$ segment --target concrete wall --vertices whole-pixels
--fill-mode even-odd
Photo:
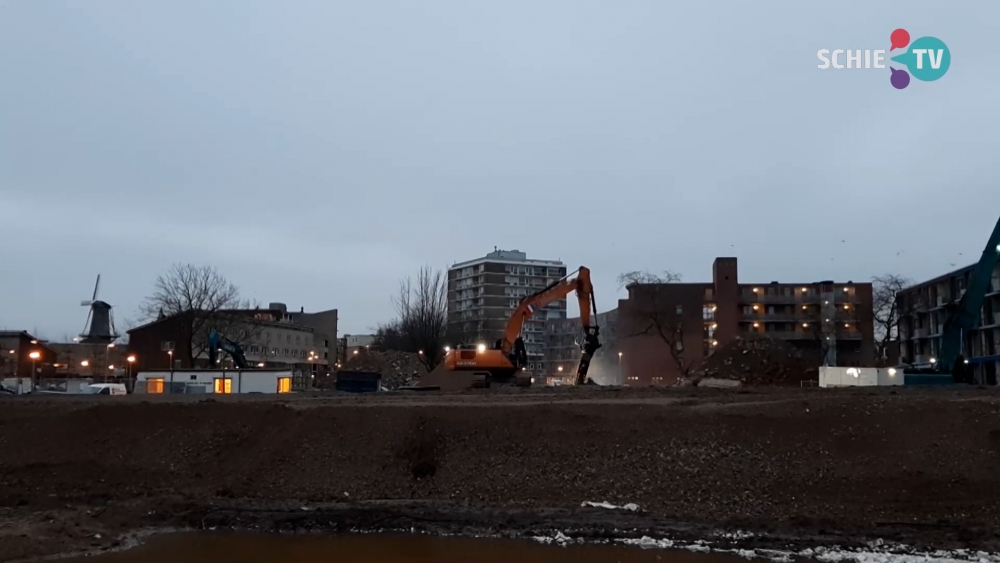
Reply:
[[[819,387],[826,387],[884,386],[900,386],[904,384],[903,372],[894,368],[869,368],[822,366],[819,369]]]

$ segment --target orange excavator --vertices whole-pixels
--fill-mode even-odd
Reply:
[[[526,348],[521,334],[525,322],[536,312],[552,302],[565,297],[575,291],[579,301],[580,317],[584,332],[581,357],[576,374],[575,384],[594,383],[586,376],[593,355],[601,346],[599,339],[599,325],[591,324],[592,318],[596,321],[596,306],[589,268],[581,267],[577,271],[524,298],[508,320],[503,337],[490,346],[481,343],[473,347],[462,346],[448,351],[441,365],[436,371],[441,370],[440,377],[458,376],[457,372],[472,375],[471,387],[490,387],[491,383],[531,386],[531,376],[525,372],[528,360]]]

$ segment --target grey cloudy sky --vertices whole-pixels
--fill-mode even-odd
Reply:
[[[426,264],[442,267],[502,247],[593,269],[601,310],[615,306],[617,273],[633,269],[679,270],[687,281],[709,280],[714,256],[737,255],[742,281],[864,279],[888,271],[923,279],[975,260],[1000,213],[997,38],[1000,34],[1000,3],[842,2],[492,1],[95,1],[0,0],[0,328],[38,330],[53,340],[81,331],[94,276],[102,273],[102,297],[116,305],[117,319],[130,318],[157,275],[176,261],[213,265],[242,287],[246,297],[311,309],[340,308],[342,332],[362,332],[393,315],[389,298],[399,279]],[[889,84],[889,70],[818,70],[817,49],[885,49],[896,27],[946,41],[953,63],[945,78],[896,91]]]

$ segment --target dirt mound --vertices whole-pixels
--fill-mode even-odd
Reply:
[[[738,380],[745,385],[776,385],[799,386],[803,380],[814,380],[818,377],[815,363],[805,358],[797,348],[787,342],[766,338],[743,339],[738,337],[735,341],[725,346],[709,357],[695,374],[696,378],[710,378]]]
[[[387,389],[392,390],[404,385],[413,385],[419,382],[421,376],[428,371],[420,360],[418,354],[396,351],[361,350],[358,354],[352,355],[343,365],[341,370],[348,371],[376,372],[382,374],[381,385]]]
[[[576,529],[596,510],[578,511],[582,501],[640,504],[642,521],[612,519],[590,537],[606,539],[619,530],[636,529],[655,537],[674,537],[674,533],[649,531],[669,521],[700,527],[707,534],[722,527],[770,534],[784,542],[813,534],[840,545],[853,538],[919,545],[955,535],[963,548],[995,547],[1000,520],[1000,492],[995,477],[1000,440],[1000,397],[990,390],[903,389],[818,389],[756,388],[742,394],[672,389],[547,389],[507,395],[490,390],[451,395],[393,394],[322,398],[228,396],[202,400],[192,395],[65,398],[27,397],[0,400],[0,559],[37,559],[53,551],[111,545],[118,534],[139,528],[232,526],[274,532],[300,529],[304,522],[324,531],[418,526],[451,518],[457,532],[477,523],[470,511],[519,510],[522,517],[483,520],[493,533],[519,530],[531,535]],[[414,518],[397,519],[388,502],[412,502]],[[361,517],[328,517],[325,506]],[[222,512],[219,507],[240,501],[247,510]],[[289,515],[269,523],[261,520],[284,510]]]

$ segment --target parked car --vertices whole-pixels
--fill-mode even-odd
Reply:
[[[124,384],[116,383],[101,383],[99,384],[93,384],[83,387],[82,389],[85,394],[116,395],[127,395],[127,390]]]

